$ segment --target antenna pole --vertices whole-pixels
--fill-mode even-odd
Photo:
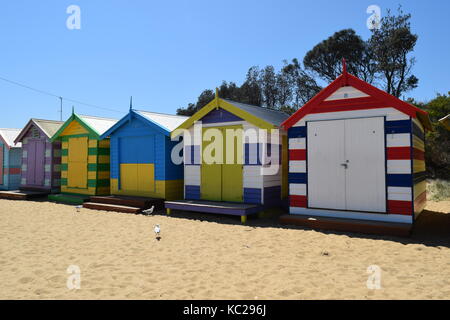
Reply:
[[[63,104],[63,98],[61,97],[59,97],[60,101],[60,112],[59,110],[60,116],[60,121],[62,121]]]

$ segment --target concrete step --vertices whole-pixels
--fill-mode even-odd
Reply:
[[[137,207],[113,204],[97,203],[91,202],[85,202],[83,205],[84,208],[94,209],[95,210],[110,211],[126,213],[132,213],[136,214],[140,212],[141,212],[141,208]]]

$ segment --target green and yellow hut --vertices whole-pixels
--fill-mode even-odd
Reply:
[[[101,135],[117,122],[117,120],[76,114],[74,113],[52,137],[50,141],[61,141],[61,195],[50,195],[48,199],[62,202],[81,203],[80,199],[98,195],[108,195],[110,192],[110,143],[109,139],[100,139]]]

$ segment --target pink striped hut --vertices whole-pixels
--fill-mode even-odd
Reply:
[[[36,191],[50,193],[56,193],[60,191],[61,163],[61,142],[50,142],[50,139],[58,130],[62,126],[63,122],[59,121],[36,119],[32,118],[21,131],[15,140],[16,143],[22,142],[22,153],[20,191]]]

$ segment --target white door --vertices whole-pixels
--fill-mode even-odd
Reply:
[[[308,122],[307,142],[308,162],[308,206],[312,208],[377,212],[386,212],[385,165],[384,126],[384,118],[372,118],[340,120]]]
[[[307,148],[308,156],[307,160],[308,168],[308,203],[309,207],[316,208],[339,209],[345,210],[345,171],[343,165],[345,158],[344,150],[345,134],[345,120],[337,120],[335,121],[326,121],[308,122],[307,137]]]
[[[386,212],[385,166],[384,118],[376,117],[378,118],[350,119],[345,121],[345,156],[348,163],[346,174],[346,210],[378,212]]]

